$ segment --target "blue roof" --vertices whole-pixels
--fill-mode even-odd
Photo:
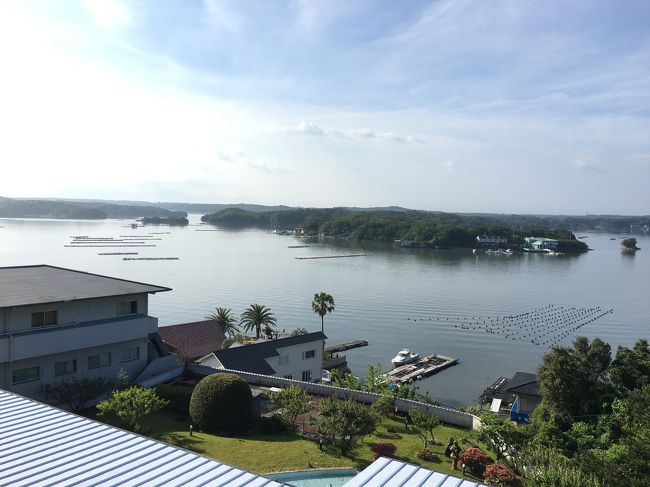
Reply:
[[[284,485],[260,476],[194,453],[61,410],[0,389],[0,450],[2,454],[0,462],[0,485],[13,487],[57,485],[94,486],[143,486],[268,487]]]

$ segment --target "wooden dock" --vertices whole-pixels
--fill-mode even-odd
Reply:
[[[385,376],[389,382],[401,384],[412,382],[437,373],[442,370],[457,364],[459,359],[442,355],[431,354],[424,357],[415,362],[400,366],[386,373]]]
[[[354,257],[362,257],[368,255],[366,254],[347,254],[345,255],[341,255],[321,256],[299,257],[294,257],[294,259],[301,260],[327,259],[347,258]]]
[[[368,340],[355,340],[352,341],[327,347],[325,348],[325,352],[330,354],[337,353],[360,347],[368,346]]]

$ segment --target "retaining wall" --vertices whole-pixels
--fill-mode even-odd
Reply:
[[[269,387],[276,387],[281,388],[293,385],[300,387],[315,395],[337,397],[343,399],[351,398],[364,403],[371,404],[379,398],[380,394],[341,388],[320,383],[305,382],[273,376],[257,374],[249,372],[224,369],[217,369],[196,364],[187,364],[187,371],[201,376],[205,376],[217,373],[234,373],[251,384]],[[444,423],[468,429],[479,429],[482,424],[479,417],[451,408],[405,399],[397,399],[396,404],[398,411],[406,413],[414,409],[436,416]]]

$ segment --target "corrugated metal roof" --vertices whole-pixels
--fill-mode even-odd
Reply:
[[[68,269],[46,265],[37,265],[33,266],[0,267],[0,307],[24,306],[33,304],[48,303],[113,296],[143,293],[152,293],[171,290],[170,288],[94,274]]]
[[[1,390],[0,391],[0,486],[12,487],[66,485],[85,486],[182,486],[273,487],[283,485],[276,482],[185,450],[113,427]]]
[[[346,487],[421,487],[488,487],[483,484],[422,468],[417,466],[392,459],[381,457],[343,486]]]

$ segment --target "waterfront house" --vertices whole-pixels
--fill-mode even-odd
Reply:
[[[526,247],[538,251],[546,250],[550,251],[553,250],[557,250],[559,244],[558,240],[546,238],[538,237],[526,237],[525,240]]]
[[[112,381],[116,380],[119,369],[124,369],[130,378],[134,379],[155,360],[169,355],[158,335],[158,320],[148,314],[148,295],[171,290],[169,288],[46,265],[0,267],[0,388],[31,397],[45,398],[43,391],[75,377],[102,377]]]
[[[176,353],[179,359],[188,362],[193,362],[214,351],[222,348],[225,337],[220,327],[212,320],[205,320],[203,321],[193,322],[159,327],[159,334],[163,341],[170,351]]]
[[[508,238],[504,236],[490,235],[479,235],[481,236],[476,236],[475,240],[478,247],[495,247],[506,246],[508,242]]]
[[[541,402],[542,398],[538,386],[535,374],[523,372],[516,372],[511,379],[503,377],[499,379],[493,384],[485,390],[481,397],[481,402],[486,403],[497,401],[496,404],[500,406],[502,404],[506,405],[510,411],[511,419],[518,422],[527,422],[529,417],[532,412]]]
[[[323,347],[326,337],[321,331],[302,335],[259,341],[253,344],[232,347],[227,349],[214,351],[196,361],[200,364],[219,369],[226,369],[249,372],[266,375],[273,375],[286,378],[305,381],[320,381],[322,375],[323,353]]]

